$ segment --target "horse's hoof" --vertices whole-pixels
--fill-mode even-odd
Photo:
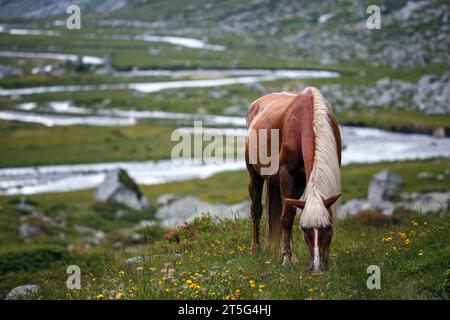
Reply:
[[[315,271],[311,271],[310,274],[312,276],[320,276],[324,274],[324,272],[320,270],[313,270]]]

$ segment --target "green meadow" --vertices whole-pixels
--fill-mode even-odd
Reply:
[[[251,219],[216,221],[210,217],[198,219],[174,231],[168,231],[159,226],[138,228],[137,222],[154,218],[154,206],[143,212],[130,211],[115,205],[96,205],[92,203],[93,190],[44,194],[25,197],[26,201],[61,225],[47,227],[44,233],[29,240],[19,239],[16,232],[23,210],[18,208],[19,196],[0,197],[2,231],[0,257],[0,293],[5,294],[13,286],[30,281],[42,286],[42,293],[36,298],[45,299],[291,299],[449,299],[449,217],[447,212],[426,215],[398,209],[392,218],[369,213],[338,221],[332,246],[330,268],[324,276],[312,278],[307,271],[306,248],[296,220],[295,253],[300,261],[297,267],[282,268],[280,256],[266,250],[264,245],[258,254],[250,253]],[[449,178],[439,182],[418,178],[417,174],[426,170],[438,175],[450,166],[447,158],[431,160],[344,166],[342,172],[344,201],[351,198],[365,197],[370,176],[386,167],[404,179],[400,192],[418,191],[448,190],[450,186]],[[174,191],[179,195],[193,195],[212,203],[233,203],[247,199],[246,172],[218,174],[207,179],[141,187],[143,192],[153,204],[159,195]],[[106,240],[102,245],[86,248],[82,246],[83,238],[73,229],[74,225],[84,225],[106,232]],[[82,290],[70,290],[66,288],[66,267],[72,264],[80,265],[82,272]],[[368,265],[379,265],[382,271],[382,289],[369,291],[366,286]],[[136,243],[126,237],[132,231],[137,232],[144,237]],[[141,262],[130,265],[124,262],[131,257],[146,257]],[[115,215],[118,210],[125,210],[126,214],[119,218]]]
[[[156,218],[157,200],[161,195],[192,196],[213,204],[234,204],[248,199],[246,171],[220,173],[203,179],[138,186],[151,205],[147,210],[135,211],[118,204],[92,202],[95,189],[27,195],[0,196],[0,298],[19,285],[36,284],[42,289],[35,299],[226,299],[448,299],[450,294],[450,217],[448,209],[428,214],[397,208],[392,216],[386,217],[377,212],[367,211],[337,221],[328,271],[320,277],[311,276],[307,270],[306,245],[296,216],[294,238],[294,251],[299,260],[298,266],[281,267],[281,255],[268,251],[264,239],[260,251],[251,253],[251,218],[216,220],[211,213],[173,230],[164,228]],[[70,31],[54,25],[56,17],[19,18],[0,12],[0,51],[46,52],[109,57],[112,64],[106,67],[47,59],[0,57],[0,71],[17,68],[22,75],[0,77],[0,90],[48,86],[118,84],[184,80],[212,80],[215,76],[127,76],[119,73],[133,70],[262,69],[299,69],[338,71],[337,78],[283,79],[216,87],[168,89],[147,94],[130,90],[95,90],[80,92],[48,92],[40,94],[0,96],[0,111],[17,111],[17,105],[33,102],[39,107],[29,112],[65,117],[85,114],[55,114],[48,107],[51,102],[68,101],[93,113],[112,109],[238,116],[243,118],[250,103],[266,93],[337,85],[345,90],[358,86],[370,90],[383,78],[416,84],[425,75],[433,74],[441,78],[449,68],[444,58],[429,60],[429,55],[410,67],[391,67],[388,60],[374,65],[371,55],[396,45],[414,30],[426,30],[425,42],[437,41],[433,30],[440,30],[440,21],[431,19],[421,26],[412,19],[405,31],[393,22],[380,32],[363,33],[357,13],[366,11],[351,2],[291,2],[262,0],[254,2],[196,0],[189,4],[179,0],[130,1],[121,9],[105,13],[93,10],[101,1],[91,1],[83,11],[83,29]],[[34,123],[0,120],[0,168],[130,161],[152,161],[169,159],[176,141],[170,141],[173,131],[187,123],[165,120],[142,120],[131,126],[46,126]],[[366,197],[371,176],[387,168],[404,179],[395,201],[404,193],[419,193],[450,190],[450,158],[345,165],[341,168],[343,201]],[[430,134],[437,128],[449,129],[450,113],[429,115],[416,109],[402,108],[400,101],[389,106],[371,108],[363,101],[346,110],[339,104],[333,106],[339,124],[383,129],[396,132],[418,132]],[[124,38],[143,34],[190,37],[227,48],[223,51],[197,49],[160,42],[149,42]],[[60,32],[61,36],[8,34],[2,28],[9,25],[25,28]],[[71,264],[81,267],[81,290],[71,290],[66,287],[67,269]],[[380,266],[381,290],[369,290],[366,284],[370,265]],[[389,14],[403,7],[407,1],[382,1],[383,13]],[[23,239],[18,233],[24,223],[39,227],[40,233]],[[351,58],[360,50],[368,50],[367,60]],[[336,14],[325,23],[319,23],[320,17],[329,11]],[[29,1],[27,10],[40,7],[45,2]],[[49,65],[53,67],[52,72],[32,71]],[[126,25],[127,22],[148,22],[144,25]],[[121,22],[108,27],[100,22]],[[266,233],[264,216],[260,232]],[[407,42],[415,42],[418,38],[410,36]],[[131,258],[140,258],[132,263],[125,262]],[[358,6],[373,4],[367,0]],[[329,53],[329,59],[323,59],[323,53]],[[340,42],[350,40],[347,47]]]

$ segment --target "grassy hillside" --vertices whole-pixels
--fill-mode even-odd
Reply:
[[[368,92],[382,77],[415,83],[425,74],[442,75],[448,68],[450,61],[448,57],[449,45],[445,13],[449,9],[443,1],[430,1],[418,9],[412,10],[406,1],[322,1],[258,0],[251,3],[236,1],[191,1],[187,4],[180,0],[160,1],[128,1],[122,6],[102,6],[105,1],[74,1],[82,7],[82,30],[68,30],[53,23],[66,18],[64,1],[52,6],[48,1],[1,1],[0,23],[23,28],[59,31],[61,36],[38,35],[28,36],[0,33],[0,50],[7,50],[68,53],[111,57],[113,68],[120,70],[136,68],[173,69],[217,68],[297,68],[336,70],[341,72],[341,77],[330,79],[268,81],[256,86],[239,85],[220,88],[170,90],[145,95],[125,90],[59,93],[9,97],[0,97],[0,108],[13,108],[18,103],[31,101],[43,104],[56,100],[71,100],[76,105],[93,109],[97,107],[158,110],[222,114],[225,108],[237,106],[245,111],[251,101],[268,92],[300,89],[312,85],[319,87],[337,83],[345,88],[363,84]],[[24,76],[0,79],[0,88],[7,88],[69,84],[81,84],[156,81],[170,79],[145,77],[127,78],[96,73],[90,66],[78,71],[74,64],[41,59],[22,59],[0,58],[0,65],[12,65],[24,71]],[[403,109],[394,103],[382,108],[368,108],[364,100],[360,105],[345,111],[338,104],[334,106],[340,123],[362,125],[404,131],[418,131],[430,133],[436,128],[448,128],[449,115],[430,116],[409,106]],[[194,37],[212,44],[224,45],[227,50],[221,51],[195,49],[159,42],[147,42],[129,37],[145,34]],[[383,26],[381,30],[365,29],[366,9],[369,4],[377,4],[381,6]],[[29,74],[32,67],[49,65],[65,70],[59,74]],[[426,36],[415,30],[427,30]],[[319,19],[331,14],[328,20]],[[119,40],[111,35],[121,35]]]
[[[224,221],[214,225],[210,218],[205,217],[177,230],[176,235],[166,233],[164,238],[147,245],[131,248],[100,248],[74,253],[62,252],[50,248],[34,247],[12,252],[2,250],[0,268],[0,292],[4,293],[19,283],[36,283],[42,286],[42,293],[36,298],[53,299],[270,299],[448,299],[450,293],[449,236],[450,219],[448,214],[432,216],[425,216],[403,211],[396,224],[382,223],[376,219],[366,220],[347,219],[339,222],[332,246],[329,270],[323,276],[311,277],[306,269],[306,247],[296,226],[294,242],[296,255],[300,261],[298,266],[285,268],[280,265],[280,257],[264,250],[253,255],[249,250],[251,229],[250,220]],[[65,289],[66,267],[71,264],[80,265],[82,272],[82,290]],[[381,290],[368,290],[366,286],[368,265],[378,265],[381,269]],[[129,265],[125,263],[127,258],[142,256],[142,261]],[[51,267],[46,269],[49,260],[53,261]]]
[[[0,89],[46,86],[211,79],[200,75],[173,77],[126,76],[117,72],[135,69],[169,69],[173,70],[250,68],[336,70],[341,77],[310,79],[283,79],[211,88],[188,88],[147,93],[129,90],[103,90],[0,96],[0,111],[26,112],[65,117],[78,114],[58,114],[50,109],[51,102],[68,101],[93,113],[103,110],[145,110],[223,115],[244,115],[251,102],[264,94],[315,86],[327,94],[340,124],[367,126],[396,131],[431,133],[437,128],[450,129],[444,78],[450,64],[450,40],[448,30],[448,4],[441,0],[415,2],[383,0],[376,1],[238,0],[134,0],[130,1],[112,0],[0,0],[0,51],[46,52],[111,57],[111,65],[104,67],[47,59],[0,57]],[[392,220],[372,213],[339,221],[332,249],[330,270],[322,277],[311,277],[306,270],[306,248],[296,220],[295,251],[300,260],[299,266],[283,269],[280,257],[263,249],[256,255],[249,251],[251,228],[250,219],[214,222],[210,217],[199,219],[173,233],[158,225],[149,227],[142,224],[142,220],[155,222],[156,200],[162,194],[191,195],[212,203],[231,204],[247,200],[247,173],[242,171],[215,175],[207,179],[141,186],[142,193],[150,200],[150,209],[139,212],[117,205],[93,204],[93,190],[20,196],[0,196],[0,297],[19,284],[35,283],[41,286],[40,299],[359,299],[367,298],[448,299],[450,292],[449,212],[426,215],[398,210]],[[161,120],[142,121],[130,127],[62,126],[47,127],[30,123],[0,120],[0,168],[45,165],[169,159],[172,146],[170,136],[174,129],[187,123]],[[404,179],[399,192],[450,191],[450,159],[436,159],[346,166],[342,168],[343,201],[365,197],[371,175],[388,168]],[[194,48],[161,42],[147,42],[133,37],[145,35],[190,37],[227,48],[223,51]],[[67,30],[64,25],[67,4],[80,4],[82,16],[82,30]],[[82,271],[82,290],[68,290],[65,285],[67,265],[78,264]],[[382,30],[366,29],[367,5],[381,5]],[[379,265],[382,271],[382,290],[366,289],[368,265]],[[8,33],[9,28],[55,31],[60,35],[25,35]],[[21,238],[18,233],[24,224],[38,227],[39,234]],[[430,73],[438,76],[425,89],[416,84]],[[443,104],[442,114],[427,112],[438,99]],[[19,103],[37,103],[37,109],[18,111]],[[428,94],[421,106],[412,99],[418,92]],[[144,258],[135,264],[125,264],[126,259],[139,256]],[[432,178],[419,178],[421,172],[431,172]],[[404,84],[397,93],[394,81]]]
[[[164,298],[203,298],[220,299],[225,298],[352,299],[359,298],[448,299],[449,242],[449,214],[423,215],[412,212],[398,211],[393,221],[373,214],[339,221],[332,249],[330,271],[322,277],[310,277],[306,270],[306,249],[296,221],[295,241],[296,245],[295,253],[300,259],[300,265],[292,269],[282,269],[280,257],[264,250],[258,255],[252,255],[249,250],[251,231],[250,219],[212,223],[211,218],[204,218],[178,230],[175,235],[158,226],[140,227],[138,221],[154,219],[155,207],[143,212],[130,211],[120,206],[92,204],[93,189],[75,192],[46,194],[27,196],[25,200],[37,210],[54,221],[56,225],[45,225],[39,220],[27,222],[45,228],[42,234],[26,239],[19,238],[17,230],[27,211],[18,207],[19,197],[0,197],[0,295],[6,294],[13,287],[27,283],[38,283],[43,289],[40,298],[89,299],[118,297],[143,299]],[[445,174],[443,180],[418,178],[418,173],[427,171],[440,176],[450,167],[448,159],[429,160],[367,165],[352,165],[343,167],[342,176],[344,200],[365,196],[369,179],[374,173],[387,168],[405,179],[400,192],[450,190],[449,176]],[[217,174],[207,179],[141,187],[143,192],[153,205],[158,196],[165,193],[175,193],[179,195],[193,195],[212,203],[235,203],[247,199],[247,174],[243,172]],[[76,264],[82,268],[82,291],[69,291],[65,286],[67,265]],[[382,268],[382,290],[370,291],[365,288],[366,268],[373,263]],[[105,233],[105,238],[99,243],[93,241],[91,233],[81,233],[75,226],[89,227]],[[125,264],[126,259],[139,256],[149,259],[130,266]],[[136,233],[140,235],[140,239],[132,238]]]

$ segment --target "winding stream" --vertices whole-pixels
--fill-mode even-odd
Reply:
[[[134,125],[140,120],[170,120],[175,121],[180,124],[190,124],[196,120],[202,121],[206,125],[212,125],[245,127],[246,123],[245,118],[241,117],[188,113],[181,113],[161,111],[132,110],[114,109],[91,109],[73,106],[70,101],[53,101],[48,103],[48,107],[38,107],[37,103],[31,102],[20,104],[15,108],[18,110],[0,110],[0,119],[10,121],[16,121],[41,124],[49,127],[54,126],[86,125],[93,126],[127,126]],[[46,113],[33,112],[34,110],[42,111]]]
[[[137,183],[147,185],[195,179],[203,179],[220,172],[245,170],[244,160],[230,161],[217,164],[212,163],[200,164],[193,161],[181,164],[167,159],[162,161],[124,162],[30,167],[0,169],[0,195],[25,195],[52,192],[60,192],[94,188],[103,180],[108,170],[120,167],[126,170]],[[384,161],[393,161],[439,157],[450,157],[450,138],[437,138],[430,136],[410,134],[393,133],[377,129],[348,127],[342,126],[341,131],[345,148],[342,155],[343,165],[354,163],[374,163]],[[233,128],[235,129],[222,129],[224,134],[239,135],[246,135],[246,129]]]
[[[0,51],[0,57],[26,58],[48,59],[75,62],[77,62],[79,55],[75,54],[52,53],[50,52],[35,52],[13,51]],[[81,55],[82,63],[86,64],[99,65],[104,64],[104,59],[99,57],[92,56],[86,55]]]
[[[193,49],[200,49],[218,51],[223,51],[227,48],[222,45],[217,45],[208,43],[202,40],[188,37],[144,34],[135,35],[119,34],[106,34],[84,33],[82,34],[76,34],[75,37],[89,39],[99,39],[118,40],[133,41],[156,42],[171,44]],[[23,28],[9,27],[5,25],[0,25],[0,33],[6,33],[11,35],[30,36],[35,36],[39,35],[55,37],[65,36],[69,36],[69,35],[57,30],[29,29]]]
[[[194,179],[203,179],[220,172],[245,170],[244,160],[223,162],[218,164],[193,162],[180,164],[169,160],[160,161],[126,162],[8,168],[0,169],[0,195],[25,195],[52,192],[61,192],[94,188],[102,181],[109,170],[120,167],[126,170],[137,183],[147,185]],[[55,101],[47,103],[44,107],[32,102],[22,103],[13,110],[0,110],[0,119],[6,120],[38,123],[48,126],[88,125],[101,126],[122,126],[135,125],[138,121],[153,119],[174,121],[178,124],[191,125],[193,120],[201,120],[205,126],[222,126],[222,134],[242,136],[246,134],[244,117],[238,116],[192,114],[157,111],[110,109],[90,109],[75,106],[66,101]],[[168,76],[173,78],[197,76],[208,78],[203,80],[188,80],[88,85],[73,85],[4,89],[0,88],[0,96],[8,96],[63,92],[77,92],[99,90],[133,90],[144,93],[156,92],[169,89],[216,87],[237,84],[249,84],[280,79],[298,79],[339,77],[338,72],[305,70],[267,70],[263,69],[229,70],[212,69],[214,70],[137,70],[126,72],[113,72],[114,76],[126,77],[155,76]],[[376,129],[347,127],[342,125],[341,131],[345,149],[343,153],[343,164],[358,163],[368,163],[439,157],[450,157],[450,138],[439,138],[423,135],[394,133]],[[65,60],[71,61],[77,59],[77,55],[45,53],[15,53],[3,51],[0,56],[16,56]],[[51,36],[61,35],[56,31],[46,31],[41,33],[37,30],[8,29],[10,34],[43,34]],[[184,46],[199,47],[206,45],[188,38],[183,40]],[[146,41],[170,41],[174,43],[181,40],[173,37],[161,39],[148,36]],[[101,58],[85,56],[85,63],[98,64],[104,63]]]
[[[100,91],[109,90],[132,90],[143,93],[151,93],[169,89],[197,88],[216,87],[240,84],[251,84],[266,81],[272,81],[280,79],[300,79],[323,78],[339,77],[339,73],[331,71],[299,70],[268,70],[260,75],[231,77],[215,79],[195,80],[164,81],[154,82],[128,83],[101,84],[89,85],[76,85],[48,86],[21,88],[5,89],[0,88],[0,96],[25,95],[66,92]]]

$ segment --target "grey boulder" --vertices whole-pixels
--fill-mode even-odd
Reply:
[[[165,206],[159,208],[156,213],[156,217],[161,220],[163,225],[171,227],[176,227],[183,224],[183,223],[191,221],[196,217],[208,214],[214,217],[221,218],[248,217],[250,213],[250,202],[246,201],[231,205],[221,204],[210,204],[192,196],[187,196],[176,200]]]
[[[147,198],[145,198],[137,185],[129,176],[125,170],[121,169],[114,169],[109,172],[102,183],[97,188],[94,197],[94,202],[108,202],[121,204],[133,210],[143,210],[148,208],[149,204]]]
[[[388,200],[393,196],[397,194],[399,186],[403,181],[400,177],[394,174],[388,170],[383,170],[373,176],[370,182],[368,189],[368,200],[372,202],[376,202]]]
[[[379,211],[385,215],[392,215],[395,208],[394,204],[388,201],[382,201],[372,202],[366,199],[351,199],[345,203],[342,207],[341,212],[338,218],[343,218],[343,217],[356,215],[362,211],[371,210]]]
[[[168,205],[177,199],[178,197],[177,195],[169,193],[167,193],[159,196],[156,201],[157,206],[159,207]]]
[[[410,210],[418,211],[423,213],[432,212],[437,212],[441,210],[447,210],[449,206],[450,200],[450,192],[428,192],[430,193],[419,194],[421,195],[411,197],[402,203],[402,206]]]
[[[39,294],[41,289],[38,285],[32,284],[27,284],[29,285],[24,285],[13,288],[6,296],[4,300],[14,300],[31,298]]]

